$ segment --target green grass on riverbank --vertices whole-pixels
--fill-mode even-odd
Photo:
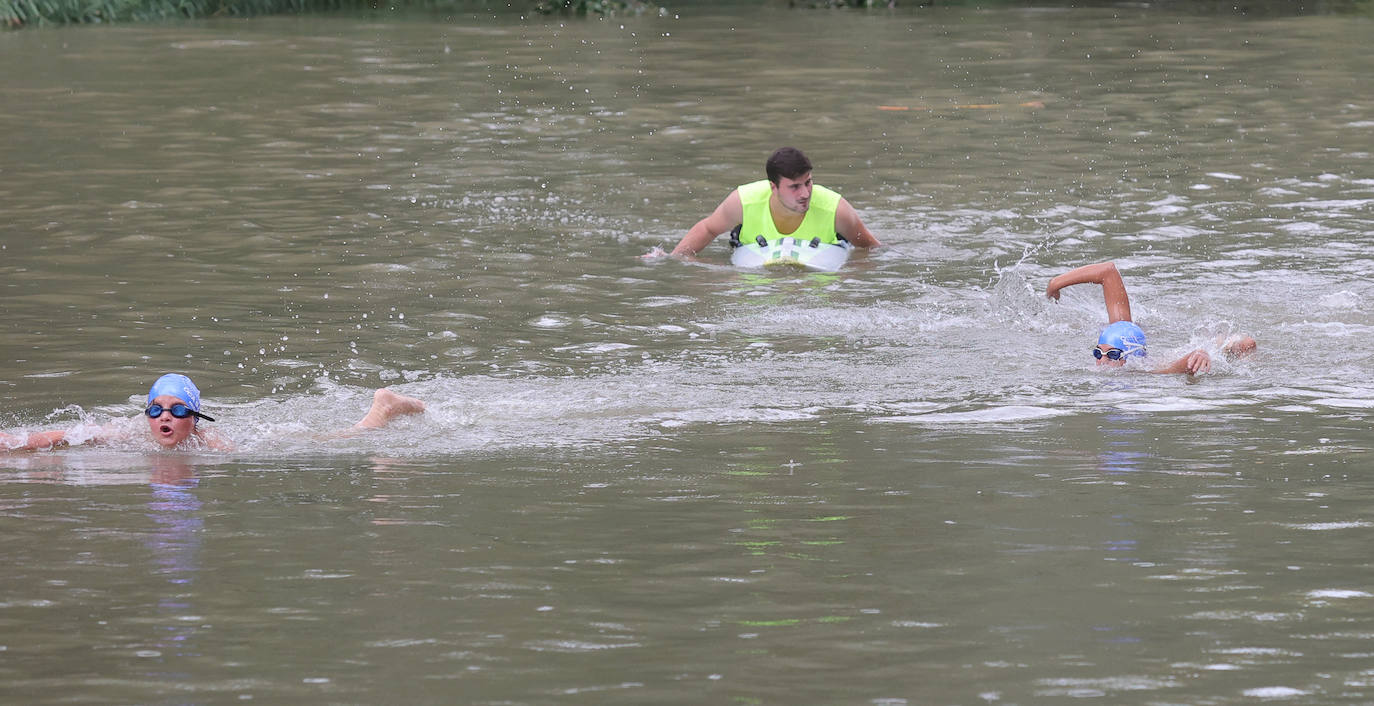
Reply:
[[[652,0],[0,0],[0,29],[53,24],[139,22],[212,17],[242,17],[258,15],[356,10],[443,10],[483,8],[547,14],[588,15],[640,14],[658,9],[663,3]],[[1348,14],[1374,18],[1374,0],[1250,0],[1240,5],[1231,0],[1144,0],[1133,7],[1140,11],[1153,10],[1188,15],[1243,17]],[[1120,0],[707,0],[707,4],[749,4],[772,2],[800,8],[879,8],[894,7],[924,8],[948,6],[1061,6],[1068,7],[1117,6]]]
[[[26,25],[144,21],[220,16],[243,16],[341,9],[347,7],[367,7],[367,2],[358,0],[0,0],[0,23],[13,27]]]
[[[15,28],[38,25],[162,21],[166,20],[214,17],[243,17],[260,15],[355,10],[467,10],[497,6],[503,9],[550,14],[598,15],[639,14],[656,6],[646,0],[0,0],[0,27]]]

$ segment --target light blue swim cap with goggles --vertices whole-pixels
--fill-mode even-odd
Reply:
[[[184,375],[168,373],[162,376],[155,381],[149,391],[146,404],[151,405],[155,398],[164,395],[170,395],[181,400],[195,412],[201,412],[201,399],[200,392],[190,378]]]
[[[1145,334],[1140,327],[1129,321],[1117,321],[1104,328],[1099,336],[1098,345],[1105,344],[1123,351],[1122,360],[1133,355],[1143,358],[1147,355]]]

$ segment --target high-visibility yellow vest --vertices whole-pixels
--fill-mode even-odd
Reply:
[[[838,243],[835,225],[836,213],[841,197],[838,193],[819,185],[814,185],[808,209],[801,224],[793,233],[785,234],[779,233],[771,215],[768,202],[771,194],[771,183],[766,179],[737,187],[743,208],[743,222],[737,239],[743,243],[754,243],[761,235],[769,244],[785,237],[792,237],[801,242],[808,242],[818,237],[821,243]]]

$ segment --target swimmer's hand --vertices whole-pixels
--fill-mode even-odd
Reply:
[[[1185,368],[1189,375],[1195,375],[1210,371],[1210,356],[1204,351],[1199,349],[1190,353],[1184,357]]]
[[[1237,335],[1227,339],[1222,348],[1223,352],[1230,357],[1235,358],[1242,358],[1250,355],[1254,353],[1257,347],[1257,343],[1254,338],[1247,335]]]
[[[1057,277],[1050,280],[1047,286],[1046,293],[1047,298],[1058,301],[1059,299],[1060,290],[1063,286],[1056,286],[1056,282],[1059,278]]]
[[[1203,349],[1197,349],[1177,360],[1167,367],[1151,371],[1155,373],[1185,373],[1189,375],[1196,375],[1210,371],[1210,357]]]
[[[669,253],[658,246],[654,246],[650,251],[637,257],[640,259],[645,260],[653,260],[669,256]]]

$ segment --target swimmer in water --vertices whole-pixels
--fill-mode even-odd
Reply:
[[[1102,285],[1110,324],[1101,331],[1097,345],[1092,350],[1098,366],[1121,367],[1131,358],[1142,359],[1146,357],[1145,335],[1142,329],[1131,321],[1130,305],[1123,279],[1113,262],[1109,261],[1079,267],[1052,278],[1047,286],[1046,295],[1057,302],[1061,289],[1075,284],[1092,283]],[[1147,370],[1153,373],[1183,373],[1195,375],[1210,371],[1211,357],[1203,349],[1196,349],[1166,366]],[[1223,352],[1230,357],[1239,358],[1253,353],[1257,346],[1255,339],[1246,335],[1232,336],[1221,344]]]
[[[200,391],[186,375],[170,373],[159,377],[149,390],[145,411],[151,440],[164,449],[187,449],[200,448],[225,451],[234,449],[233,443],[218,433],[198,426],[201,420],[213,422],[213,418],[202,412]],[[375,391],[372,404],[366,415],[351,428],[357,430],[382,428],[398,416],[423,413],[425,406],[422,401],[383,388]],[[23,436],[0,434],[0,449],[15,450],[45,450],[87,441],[98,443],[112,440],[111,432],[101,429],[92,437],[76,441],[67,438],[70,432],[61,430],[29,433]]]
[[[811,162],[799,149],[784,146],[775,151],[764,164],[767,179],[740,186],[731,192],[711,214],[691,227],[670,254],[676,257],[693,257],[718,236],[739,227],[744,228],[739,236],[751,242],[758,238],[771,242],[789,236],[805,240],[816,238],[825,243],[834,243],[841,237],[855,247],[872,248],[883,244],[868,229],[851,204],[837,193],[813,183]],[[666,255],[661,248],[656,247],[640,258],[651,259]]]

